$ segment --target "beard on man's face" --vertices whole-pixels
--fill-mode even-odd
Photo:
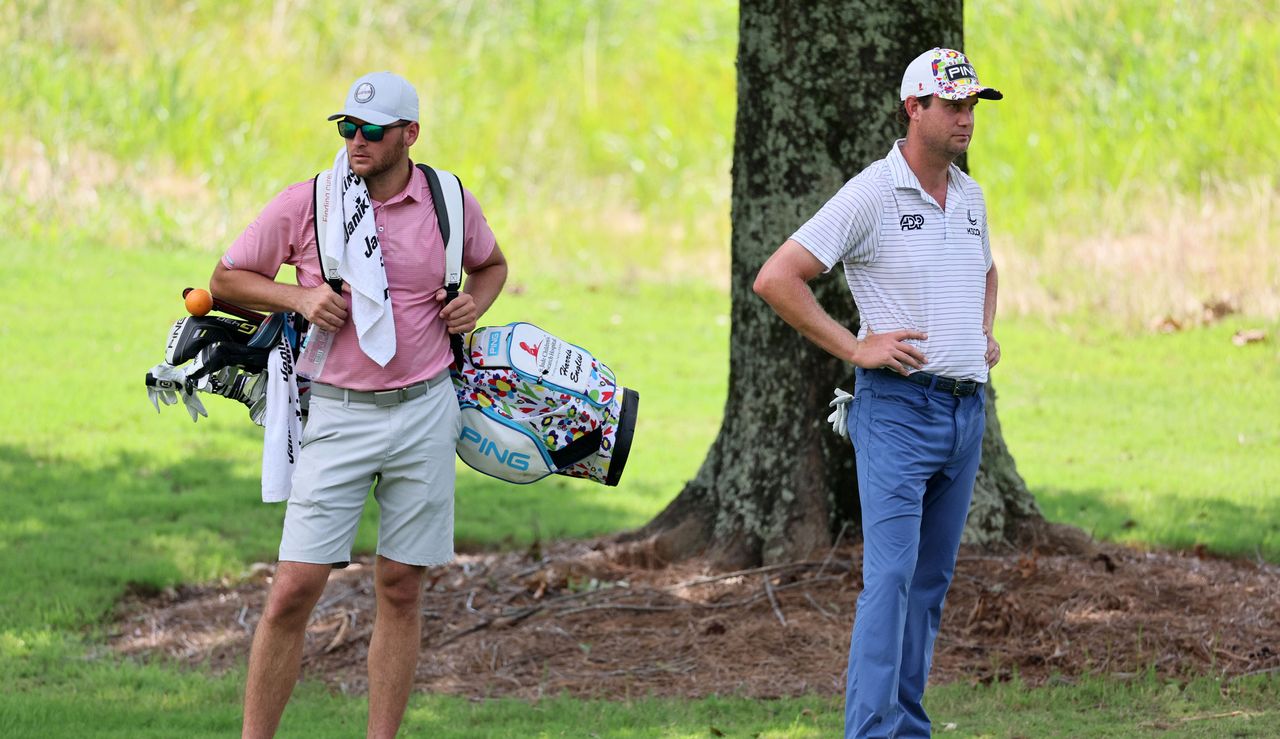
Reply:
[[[359,176],[366,179],[380,175],[391,170],[402,162],[406,156],[407,150],[402,140],[394,143],[384,140],[380,142],[366,143],[363,148],[356,148],[356,144],[349,147],[348,154],[349,161],[352,171]],[[353,155],[360,155],[368,159],[355,159]]]

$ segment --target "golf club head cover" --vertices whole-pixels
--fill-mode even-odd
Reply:
[[[175,322],[171,331],[165,352],[165,362],[174,366],[182,365],[194,358],[203,349],[212,344],[225,342],[246,345],[259,329],[258,325],[248,321],[222,316],[187,316]]]

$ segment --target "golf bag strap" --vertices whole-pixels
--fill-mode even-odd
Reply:
[[[460,179],[455,175],[444,170],[437,170],[419,162],[418,166],[426,177],[435,208],[442,238],[445,244],[445,273],[446,305],[457,297],[461,286],[464,232],[464,204]],[[450,341],[456,368],[461,372],[464,366],[463,337],[458,334],[450,334]]]
[[[342,282],[336,264],[326,262],[324,244],[327,223],[334,199],[332,170],[325,170],[316,175],[313,182],[313,226],[322,275],[331,288],[341,296]]]
[[[549,455],[557,470],[563,469],[588,457],[599,449],[603,441],[603,427],[598,427],[558,450],[549,450]]]

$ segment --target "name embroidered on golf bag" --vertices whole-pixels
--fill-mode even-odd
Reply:
[[[462,411],[462,429],[457,449],[459,457],[477,471],[517,484],[531,483],[553,473],[593,480],[611,486],[617,486],[629,455],[639,401],[638,392],[618,385],[613,371],[587,351],[528,323],[517,322],[502,326],[477,328],[467,339],[463,368],[451,374]]]

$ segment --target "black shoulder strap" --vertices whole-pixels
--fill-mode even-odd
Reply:
[[[450,233],[449,219],[445,210],[443,194],[438,174],[433,168],[425,164],[420,163],[416,165],[424,173],[432,196],[443,242],[447,245]]]
[[[319,190],[321,178],[326,176],[328,172],[320,172],[313,180],[313,233],[317,246],[317,258],[320,264],[320,273],[335,293],[342,295],[342,280],[338,278],[330,279],[326,277],[327,271],[324,262],[323,247],[320,220],[320,210],[322,206]]]

